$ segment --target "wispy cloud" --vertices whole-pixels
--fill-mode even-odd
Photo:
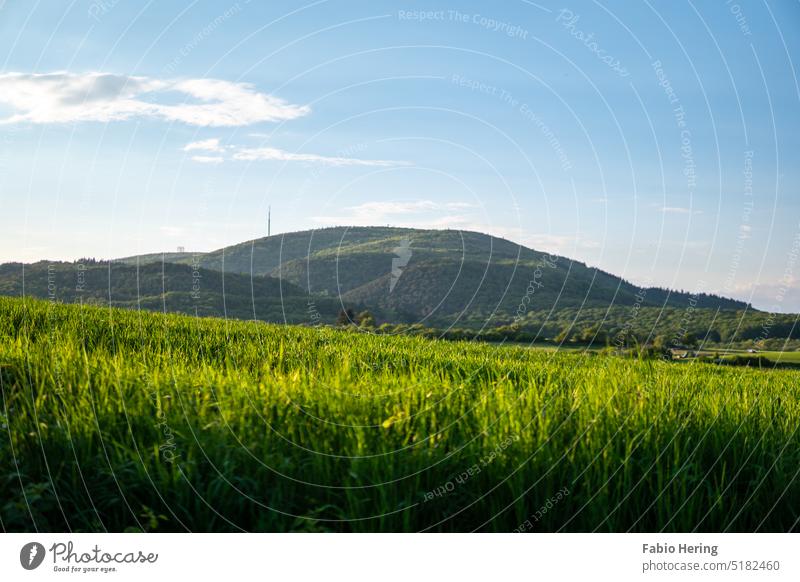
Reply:
[[[757,282],[750,282],[735,284],[732,290],[726,289],[720,293],[724,295],[729,295],[742,300],[751,302],[757,309],[781,313],[800,313],[800,279],[788,272],[783,278]]]
[[[216,138],[207,139],[188,143],[181,149],[184,151],[196,151],[219,152],[223,152],[224,148],[220,144],[220,140]]]
[[[411,165],[407,162],[390,160],[377,160],[335,156],[327,156],[315,154],[291,152],[271,147],[262,147],[260,148],[243,148],[236,151],[232,157],[237,160],[248,161],[273,161],[296,162],[315,163],[333,166],[363,166],[386,167]]]
[[[220,156],[214,156],[196,155],[191,157],[192,160],[199,163],[212,164],[218,164],[223,162],[224,158]]]
[[[660,206],[659,211],[666,214],[702,214],[702,210],[693,210],[689,208],[684,207],[664,206]]]
[[[413,217],[413,224],[431,228],[440,228],[456,226],[467,221],[469,217],[451,213],[476,208],[476,205],[462,202],[448,202],[442,203],[429,200],[417,200],[415,201],[371,201],[356,206],[346,207],[344,214],[332,216],[315,216],[311,219],[320,224],[372,225],[399,221]],[[444,212],[444,216],[438,216],[431,220],[421,222],[418,215]]]
[[[740,224],[738,238],[743,240],[752,238],[752,228],[750,225]]]
[[[328,156],[319,154],[292,152],[272,147],[251,148],[234,145],[222,146],[219,138],[209,138],[186,144],[181,150],[188,152],[196,151],[220,154],[230,152],[232,159],[242,161],[268,161],[299,162],[309,164],[317,164],[334,167],[362,166],[367,167],[391,167],[412,165],[408,162],[404,161],[356,158],[342,155]],[[225,159],[221,156],[209,156],[200,155],[192,157],[193,161],[219,163]]]
[[[442,203],[429,200],[418,200],[416,201],[377,201],[369,202],[356,206],[350,207],[355,216],[362,216],[366,217],[395,215],[404,214],[414,214],[424,212],[463,210],[477,207],[474,204],[462,202],[452,202]]]
[[[0,73],[0,103],[12,109],[10,116],[0,119],[0,124],[25,123],[38,123],[110,122],[138,118],[152,118],[198,126],[235,127],[262,122],[290,120],[310,113],[310,107],[291,104],[279,98],[257,91],[251,84],[212,79],[165,80],[139,76],[117,75],[97,72],[83,73],[54,72],[45,74]],[[181,103],[168,102],[164,96],[169,93],[183,94],[187,102]]]

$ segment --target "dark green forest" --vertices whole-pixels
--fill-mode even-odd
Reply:
[[[652,345],[660,348],[709,346],[752,347],[780,350],[797,348],[800,338],[796,316],[759,312],[745,302],[708,294],[639,287],[609,273],[563,257],[535,251],[503,239],[473,232],[366,227],[358,228],[331,228],[272,236],[205,253],[172,253],[144,255],[109,261],[88,259],[72,262],[9,263],[0,266],[0,295],[39,297],[55,301],[305,325],[348,325],[372,332],[420,334],[451,339],[470,339],[599,347]]]

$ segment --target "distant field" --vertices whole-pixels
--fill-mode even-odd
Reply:
[[[800,352],[794,351],[787,351],[783,352],[779,351],[764,351],[762,352],[758,352],[753,355],[764,357],[774,362],[785,363],[796,363],[800,364]]]
[[[727,350],[722,349],[718,350],[702,350],[697,353],[701,356],[718,356],[724,360],[728,360],[738,358],[759,358],[767,360],[771,363],[780,364],[800,364],[800,352],[796,351],[771,351],[767,350],[763,351],[759,350],[752,352],[745,350]],[[685,353],[681,351],[677,353]]]
[[[0,298],[0,518],[6,531],[418,531],[628,531],[791,531],[800,520],[800,372],[666,362],[404,337],[375,336],[352,331],[294,327]]]
[[[719,350],[702,350],[696,353],[701,356],[713,356],[718,355],[723,359],[731,359],[739,357],[763,358],[772,363],[795,364],[800,364],[800,352],[796,351],[763,351],[749,352],[746,350],[729,350],[721,349]],[[536,350],[547,352],[558,352],[595,354],[603,351],[606,348],[602,347],[571,345],[562,345],[534,344],[526,347]],[[687,354],[687,350],[676,350],[673,352],[677,355]],[[525,346],[524,344],[516,344],[514,345]],[[696,352],[690,351],[689,354],[693,354]]]

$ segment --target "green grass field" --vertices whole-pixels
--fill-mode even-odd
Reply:
[[[683,365],[618,357],[367,334],[55,304],[0,298],[0,515],[3,531],[240,531],[512,531],[787,531],[798,528],[800,513],[800,436],[800,373],[789,370],[760,370],[695,363]]]
[[[747,359],[754,360],[753,366],[758,367],[757,359],[762,361],[761,367],[774,367],[800,365],[800,351],[791,351],[757,350],[753,352],[749,352],[744,349],[720,349],[718,350],[708,349],[696,351],[677,350],[675,353],[679,355],[686,353],[691,360],[695,352],[699,357],[714,358],[719,358],[723,361]]]
[[[800,364],[800,352],[794,351],[758,351],[753,354],[749,354],[745,351],[742,355],[748,355],[759,356],[775,363],[785,363]]]

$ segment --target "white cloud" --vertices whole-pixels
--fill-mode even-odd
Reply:
[[[396,221],[393,217],[405,217],[427,213],[449,213],[477,207],[473,204],[461,202],[440,203],[428,200],[418,200],[414,201],[373,201],[350,207],[344,208],[347,212],[343,215],[331,216],[316,216],[311,219],[320,224],[349,224],[359,226],[379,224]],[[460,215],[446,214],[428,222],[420,222],[419,217],[412,220],[420,228],[439,228],[454,227],[468,221],[468,217]]]
[[[460,210],[471,208],[475,208],[475,204],[460,202],[440,203],[429,200],[417,200],[419,201],[399,202],[387,201],[383,202],[379,201],[369,202],[349,208],[356,217],[383,217],[391,215],[406,214],[412,214],[426,212]]]
[[[690,208],[680,207],[664,206],[659,207],[660,212],[664,213],[673,214],[702,214],[702,211],[698,210],[691,210]]]
[[[289,152],[284,150],[268,147],[260,148],[241,148],[232,157],[237,160],[248,161],[276,161],[295,162],[318,163],[331,166],[365,166],[386,167],[410,165],[408,162],[388,160],[374,160],[334,156],[326,156],[315,154]]]
[[[601,250],[602,246],[600,242],[577,235],[563,235],[543,233],[532,233],[520,228],[497,228],[492,231],[498,236],[512,240],[533,249],[576,258],[579,254],[582,260],[586,260],[584,255],[589,252]]]
[[[790,274],[786,274],[782,279],[736,284],[731,292],[722,293],[746,301],[750,301],[755,308],[767,311],[782,313],[800,313],[800,279]]]
[[[189,143],[181,149],[184,151],[198,151],[196,150],[211,152],[223,152],[224,148],[220,146],[220,140],[216,138],[209,138],[211,139],[202,140]]]
[[[191,160],[199,163],[216,164],[222,163],[224,160],[224,158],[220,156],[214,156],[196,155],[191,157]]]
[[[276,161],[312,163],[338,167],[349,166],[388,167],[409,165],[408,162],[388,160],[375,160],[338,156],[327,156],[305,153],[296,153],[271,147],[253,148],[244,148],[235,145],[221,146],[219,138],[211,138],[188,143],[181,150],[188,152],[196,151],[222,154],[231,149],[233,159],[243,161]],[[221,156],[213,156],[199,155],[191,158],[197,162],[220,163],[225,159]]]
[[[118,75],[94,72],[80,74],[64,72],[42,74],[6,73],[0,75],[0,104],[8,106],[12,111],[11,115],[0,119],[0,124],[23,123],[72,123],[86,121],[107,122],[139,118],[154,118],[200,126],[244,126],[260,122],[288,120],[308,114],[311,108],[291,104],[281,99],[258,91],[250,84],[211,79],[165,80],[139,76]],[[186,102],[169,103],[164,98],[167,93],[181,93]]]

